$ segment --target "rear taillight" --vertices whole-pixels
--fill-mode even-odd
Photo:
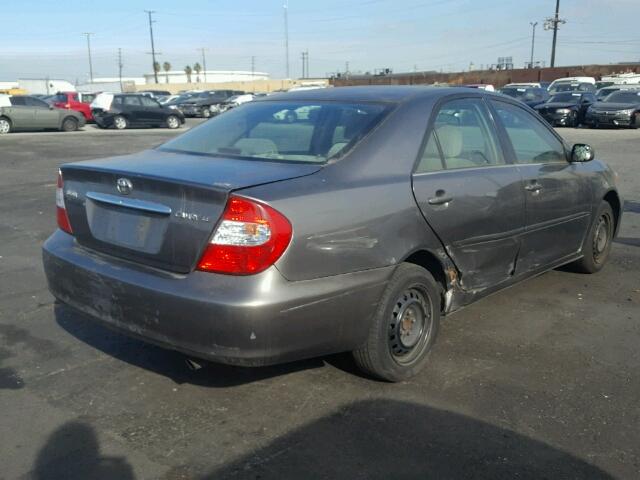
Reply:
[[[237,275],[248,275],[262,272],[275,263],[285,250],[290,242],[292,234],[292,227],[286,217],[268,205],[243,197],[234,195],[230,196],[220,222],[206,248],[198,265],[198,270]]]
[[[64,200],[63,181],[62,175],[60,171],[58,171],[56,194],[56,209],[57,223],[59,228],[67,233],[72,234],[72,231],[67,213]]]

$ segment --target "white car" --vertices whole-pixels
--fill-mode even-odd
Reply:
[[[583,83],[592,84],[595,86],[596,81],[594,77],[566,77],[564,78],[556,79],[549,85],[548,90],[551,91],[560,84],[579,84]]]

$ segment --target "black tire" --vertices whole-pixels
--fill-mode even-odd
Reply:
[[[181,123],[179,117],[176,115],[168,115],[165,121],[165,124],[166,128],[172,129],[176,129],[180,127]]]
[[[113,124],[114,128],[119,130],[123,130],[129,127],[129,123],[127,119],[123,116],[121,115],[117,115],[113,120]]]
[[[68,132],[78,131],[79,122],[73,117],[66,117],[63,121],[61,125],[61,131]]]
[[[403,381],[416,375],[425,365],[439,329],[441,300],[441,288],[427,270],[414,264],[404,263],[398,266],[386,288],[376,311],[365,344],[353,352],[354,359],[359,368],[371,375],[390,382]],[[408,334],[404,326],[411,329]]]
[[[615,228],[615,218],[609,202],[603,201],[599,208],[587,235],[583,249],[583,257],[570,265],[577,271],[590,274],[600,271],[606,263],[610,252]]]
[[[10,119],[6,117],[0,117],[0,135],[10,133],[12,129],[12,124]]]

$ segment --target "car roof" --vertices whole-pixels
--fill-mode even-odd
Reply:
[[[492,92],[472,88],[458,87],[442,88],[427,86],[352,86],[348,87],[342,87],[296,91],[277,93],[258,100],[259,101],[287,100],[292,101],[336,101],[400,103],[419,98],[438,98],[447,96],[457,93],[473,93],[477,95],[491,95]]]

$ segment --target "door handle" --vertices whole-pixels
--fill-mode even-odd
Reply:
[[[443,190],[437,190],[436,192],[436,196],[428,199],[428,203],[431,205],[439,205],[446,204],[452,201],[454,197],[450,196],[447,196],[445,191]]]

